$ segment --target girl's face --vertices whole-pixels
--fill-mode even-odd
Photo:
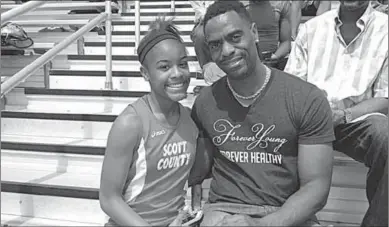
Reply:
[[[187,97],[187,91],[190,81],[190,75],[188,63],[188,58],[184,44],[183,44],[177,40],[171,39],[166,39],[154,46],[147,55],[145,61],[145,67],[141,67],[141,72],[145,79],[150,82],[151,91],[159,96],[175,101],[179,101]]]

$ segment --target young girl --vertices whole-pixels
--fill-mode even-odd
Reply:
[[[100,203],[103,210],[111,218],[107,225],[133,226],[175,226],[182,225],[178,213],[184,207],[185,185],[190,170],[194,162],[196,143],[198,131],[190,116],[190,112],[177,101],[187,98],[187,90],[190,80],[190,75],[186,50],[179,33],[170,20],[168,21],[161,18],[152,23],[148,33],[142,40],[137,51],[141,67],[141,74],[151,86],[151,92],[128,106],[116,119],[109,134],[102,170],[100,193]]]

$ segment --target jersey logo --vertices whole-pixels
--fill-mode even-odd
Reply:
[[[151,135],[151,138],[153,138],[157,136],[164,135],[166,133],[165,130],[161,130],[159,131],[153,131]]]

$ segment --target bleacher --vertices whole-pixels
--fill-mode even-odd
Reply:
[[[132,9],[131,13],[120,15],[113,14],[112,50],[113,90],[104,90],[105,74],[105,32],[89,32],[80,41],[73,44],[57,55],[48,65],[11,92],[6,98],[5,108],[2,112],[1,147],[1,224],[13,226],[90,226],[103,225],[108,219],[99,206],[98,195],[101,170],[108,132],[117,115],[130,103],[149,91],[149,85],[141,76],[139,70],[140,65],[134,53],[134,45],[135,17]],[[355,226],[359,225],[368,206],[365,191],[366,167],[336,152],[331,191],[326,207],[318,213],[319,220],[324,224],[332,224],[336,226]],[[46,6],[17,17],[11,21],[21,25],[34,41],[34,46],[29,48],[29,55],[21,56],[2,56],[2,70],[2,81],[30,62],[68,36],[73,32],[37,32],[46,27],[53,26],[84,25],[97,14],[68,14],[72,7],[52,8]],[[175,16],[175,20],[187,45],[190,57],[191,84],[188,90],[192,92],[194,86],[205,85],[204,81],[195,77],[199,67],[189,35],[193,27],[194,13],[189,3],[185,1],[175,1],[176,6],[175,13],[170,13],[170,1],[141,1],[141,38],[147,29],[148,23],[161,13],[166,12],[170,16]],[[182,103],[187,106],[192,106],[195,96],[191,94]],[[203,185],[203,196],[206,201],[209,188],[209,179]],[[2,7],[2,13],[11,8],[10,4]]]

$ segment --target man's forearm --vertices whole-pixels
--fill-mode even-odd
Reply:
[[[264,226],[299,226],[303,224],[307,221],[316,213],[323,208],[327,200],[329,191],[329,184],[326,180],[322,180],[318,179],[308,183],[303,186],[295,193],[290,197],[287,200],[281,208],[277,211],[262,218],[258,224]]]
[[[377,112],[378,112],[382,113],[386,115],[388,112],[388,99],[386,98],[372,98],[367,100],[366,100],[350,108],[349,109],[353,118],[354,119],[355,119],[366,114]]]
[[[279,58],[283,58],[290,53],[291,47],[291,43],[288,39],[287,41],[281,42],[278,49],[277,50],[274,54]]]

